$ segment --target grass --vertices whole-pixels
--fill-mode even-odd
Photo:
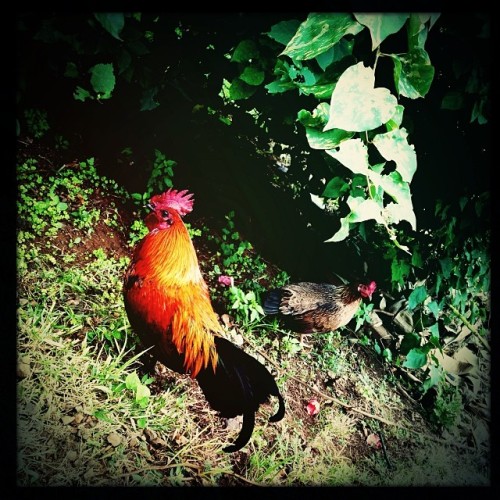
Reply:
[[[466,442],[457,430],[450,429],[447,440],[435,434],[417,410],[417,405],[403,390],[390,370],[348,330],[309,337],[307,349],[300,345],[295,334],[282,330],[275,321],[260,317],[228,326],[228,337],[242,340],[244,349],[265,364],[273,373],[286,400],[287,412],[282,422],[268,423],[277,401],[262,406],[257,415],[254,435],[242,451],[228,455],[221,450],[238,434],[238,421],[223,421],[209,408],[197,384],[187,376],[178,375],[157,364],[153,374],[144,368],[148,361],[128,323],[121,295],[121,281],[130,253],[130,241],[137,241],[142,227],[129,223],[129,237],[117,221],[126,220],[125,209],[115,203],[102,207],[106,183],[97,177],[93,168],[81,170],[87,177],[75,180],[68,167],[60,170],[67,182],[40,179],[39,165],[31,162],[22,171],[28,188],[23,191],[25,204],[35,196],[60,196],[58,190],[36,188],[46,183],[68,189],[67,208],[51,202],[55,210],[37,210],[32,219],[27,205],[20,212],[23,218],[18,246],[18,273],[17,484],[21,486],[228,486],[379,486],[490,485],[488,454],[484,447]],[[227,231],[217,242],[226,242],[225,250],[212,254],[201,265],[213,264],[229,257],[232,274],[243,268],[247,274],[236,277],[245,294],[252,272],[264,273],[267,284],[285,277],[259,258],[252,267],[252,247],[239,244],[230,216]],[[206,274],[214,296],[223,304],[231,295],[216,286],[218,273]],[[367,436],[373,433],[383,436],[388,456],[367,444]],[[321,411],[313,417],[304,410],[311,397],[319,399]],[[99,208],[113,224],[82,218],[82,213],[94,214]],[[77,186],[83,186],[85,195],[79,210],[75,210]],[[190,228],[198,235],[195,244],[201,248],[205,228]],[[233,314],[230,301],[225,303],[229,314]]]

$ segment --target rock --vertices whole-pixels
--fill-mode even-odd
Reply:
[[[17,365],[17,376],[20,378],[28,378],[31,374],[31,369],[29,364],[21,362],[20,361]]]
[[[114,433],[109,434],[107,438],[107,440],[113,447],[117,447],[122,442],[122,438],[119,434],[112,432]]]

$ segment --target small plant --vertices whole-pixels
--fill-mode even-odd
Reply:
[[[153,194],[163,192],[168,189],[173,187],[173,183],[172,179],[174,175],[173,169],[178,164],[174,161],[169,159],[159,150],[155,149],[155,161],[154,159],[152,170],[147,183],[146,190],[144,193],[132,193],[132,199],[139,205],[143,205],[148,202]]]
[[[264,315],[264,312],[256,297],[255,293],[252,291],[246,292],[235,286],[228,287],[229,301],[231,305],[231,309],[235,311],[236,320],[242,324],[247,325],[257,320]]]
[[[148,229],[143,220],[135,219],[130,228],[129,235],[129,247],[133,247],[143,239],[148,233]]]
[[[437,390],[437,395],[435,400],[431,418],[434,422],[446,429],[451,429],[455,425],[463,410],[462,397],[459,388],[443,383],[438,385]]]
[[[69,146],[69,141],[61,135],[57,134],[55,136],[55,146],[56,150],[64,150],[64,151],[68,150]]]
[[[43,110],[30,108],[30,109],[25,110],[24,115],[28,132],[31,135],[36,139],[41,139],[46,133],[50,128],[47,118],[47,112]]]

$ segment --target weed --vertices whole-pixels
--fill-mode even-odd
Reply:
[[[43,110],[30,108],[24,111],[24,116],[26,123],[28,134],[32,135],[35,139],[41,139],[46,133],[50,128],[47,118],[47,112]]]
[[[141,206],[146,204],[153,194],[163,192],[168,189],[173,187],[173,183],[172,179],[174,174],[173,169],[177,164],[174,160],[170,160],[160,151],[155,148],[155,157],[150,175],[147,182],[146,191],[143,193],[133,193],[131,196],[135,203]]]

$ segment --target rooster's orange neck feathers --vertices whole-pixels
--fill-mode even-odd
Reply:
[[[176,212],[172,212],[170,225],[158,222],[156,225],[153,218],[149,218],[147,226],[151,229],[139,246],[134,257],[134,273],[141,277],[148,277],[142,282],[141,289],[131,293],[139,303],[146,302],[144,309],[149,311],[148,323],[158,325],[158,330],[171,333],[166,339],[174,344],[178,352],[184,354],[186,371],[194,378],[201,368],[211,363],[215,370],[217,359],[213,335],[222,333],[221,327],[210,301],[208,288],[201,274],[195,249],[188,232],[180,217]]]

